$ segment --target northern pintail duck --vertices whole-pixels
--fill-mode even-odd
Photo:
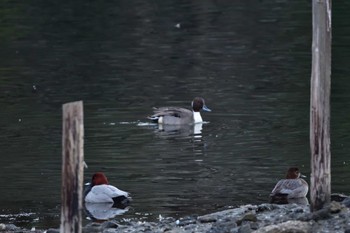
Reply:
[[[211,111],[205,104],[205,102],[203,98],[199,97],[195,97],[192,102],[191,107],[192,105],[192,111],[188,109],[179,107],[166,107],[154,108],[154,114],[147,119],[149,119],[156,123],[168,125],[175,125],[190,124],[199,123],[203,122],[200,112],[202,110],[207,111]]]
[[[84,192],[85,199],[84,197],[84,199],[86,203],[114,203],[113,206],[120,208],[120,207],[124,207],[128,204],[131,199],[129,193],[121,190],[111,185],[109,185],[107,178],[102,172],[96,172],[92,177],[91,183],[86,188]]]
[[[305,198],[308,192],[308,184],[304,179],[300,178],[301,174],[298,168],[296,167],[290,167],[287,172],[286,179],[279,180],[278,182],[272,191],[270,195],[271,198],[278,196],[285,196],[288,198]]]

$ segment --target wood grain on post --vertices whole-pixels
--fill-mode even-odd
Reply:
[[[84,130],[83,119],[83,104],[82,100],[77,102],[68,103],[63,105],[63,122],[62,145],[62,176],[61,199],[61,220],[60,233],[78,233],[82,232],[82,215],[83,175],[83,164],[84,160],[83,145]]]
[[[311,179],[310,192],[311,210],[315,211],[320,209],[330,202],[331,186],[331,178],[330,167],[331,163],[330,140],[330,98],[331,76],[331,34],[332,30],[331,17],[331,0],[313,0],[312,7],[313,36],[312,47],[312,63],[311,86],[310,117],[310,136],[311,158]]]

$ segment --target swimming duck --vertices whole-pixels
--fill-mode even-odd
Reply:
[[[200,112],[202,110],[207,111],[211,111],[205,104],[205,102],[203,98],[199,97],[195,97],[192,102],[191,107],[192,105],[192,111],[188,109],[179,107],[166,107],[154,108],[154,114],[147,119],[149,119],[156,123],[167,125],[177,125],[188,124],[199,123],[203,122]]]
[[[301,198],[306,197],[306,196],[308,192],[308,184],[304,179],[300,178],[301,175],[299,169],[296,167],[292,167],[290,168],[289,168],[286,175],[286,179],[279,180],[278,182],[272,191],[270,195],[270,197],[286,196],[288,198]]]
[[[96,172],[92,177],[91,183],[87,186],[84,192],[84,199],[86,203],[114,203],[113,207],[124,208],[128,205],[131,199],[129,193],[121,190],[109,184],[106,176],[101,172]]]

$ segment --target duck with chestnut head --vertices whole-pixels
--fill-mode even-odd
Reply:
[[[272,191],[270,195],[270,197],[274,197],[283,196],[289,199],[296,198],[305,198],[309,190],[308,183],[303,179],[299,177],[303,177],[297,167],[292,167],[287,170],[286,178],[284,179],[279,180]]]
[[[110,185],[108,181],[106,176],[101,172],[96,172],[92,177],[91,183],[88,185],[84,191],[84,199],[86,203],[115,203],[112,205],[119,208],[124,207],[128,205],[131,199],[130,194],[117,188],[114,186]]]

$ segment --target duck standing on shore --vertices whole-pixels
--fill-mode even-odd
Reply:
[[[127,206],[130,202],[131,198],[128,192],[123,191],[109,184],[106,176],[101,172],[96,172],[92,177],[91,183],[88,185],[84,191],[84,199],[86,203],[114,203],[112,207],[122,208]]]
[[[203,98],[199,97],[195,97],[192,102],[192,111],[188,109],[179,107],[166,107],[154,108],[154,113],[152,116],[148,117],[152,122],[160,124],[169,125],[178,125],[189,124],[202,123],[203,121],[200,112],[202,110],[207,111],[211,111],[205,104],[205,102]]]
[[[298,168],[296,167],[290,167],[287,172],[286,179],[279,180],[278,182],[272,191],[270,195],[272,199],[276,198],[283,197],[290,199],[295,198],[305,198],[308,192],[308,184],[304,179],[300,178],[301,174]]]

